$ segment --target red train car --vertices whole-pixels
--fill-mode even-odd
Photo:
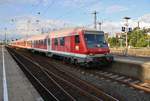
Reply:
[[[110,51],[108,46],[106,42],[104,37],[104,33],[103,31],[91,30],[86,29],[82,28],[77,28],[79,29],[72,29],[54,32],[52,32],[50,38],[52,42],[51,51],[52,54],[56,54],[63,57],[68,61],[72,62],[76,64],[76,63],[83,64],[88,66],[89,65],[98,65],[108,64],[112,62],[114,57],[109,54]]]
[[[92,30],[83,28],[74,28],[72,29],[66,29],[58,31],[55,31],[45,35],[39,35],[31,37],[26,41],[27,45],[23,47],[29,49],[29,48],[35,51],[39,51],[44,52],[49,56],[58,57],[64,60],[64,61],[68,61],[73,63],[75,64],[86,65],[87,67],[96,65],[106,65],[112,63],[113,59],[113,56],[109,54],[110,52],[109,48],[106,41],[105,40],[103,31]]]

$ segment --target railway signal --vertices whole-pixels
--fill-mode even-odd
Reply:
[[[122,27],[122,31],[125,32],[125,27]]]
[[[126,26],[124,27],[122,27],[123,32],[127,33],[126,34],[126,48],[128,48],[128,35],[127,35],[129,31],[128,24],[128,20],[132,18],[128,17],[124,17],[123,19],[127,20],[126,21],[124,25]],[[131,30],[131,29],[130,28],[130,30]]]
[[[125,27],[122,27],[122,31],[125,32],[126,36],[126,47],[125,54],[123,55],[127,55],[128,47],[128,32],[129,32],[133,29],[129,28],[128,21],[128,20],[132,18],[129,17],[125,17],[122,19],[125,19],[125,25],[124,23]]]

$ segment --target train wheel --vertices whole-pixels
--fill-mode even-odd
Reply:
[[[85,66],[87,69],[91,68],[91,64],[90,63],[86,63]]]
[[[68,58],[68,61],[67,61],[70,65],[71,63],[71,58]]]
[[[78,63],[77,59],[74,59],[74,60],[73,64],[76,65],[78,65]]]

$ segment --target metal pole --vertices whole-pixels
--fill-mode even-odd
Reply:
[[[138,28],[140,28],[140,21],[138,21]]]
[[[126,44],[125,55],[127,55],[128,51],[128,20],[132,18],[128,17],[124,17],[124,18],[126,21],[125,26],[126,26],[125,30],[126,36]]]
[[[97,29],[97,13],[99,13],[95,11],[91,14],[94,14],[94,28]]]
[[[26,40],[26,46],[27,48],[27,43],[29,31],[29,26],[30,20],[28,20],[27,23],[27,27]]]
[[[126,19],[125,27],[126,25],[126,29],[128,29],[128,19],[129,21],[130,17],[124,17],[125,21]],[[124,31],[126,32],[126,48],[128,48],[128,30]]]
[[[7,43],[6,39],[7,40],[6,36],[7,32],[6,34],[7,28],[5,28],[5,40],[4,44],[6,45]]]
[[[148,48],[150,48],[150,35],[148,38]]]
[[[101,27],[102,23],[100,21],[99,23],[99,29],[101,32],[102,28],[101,29],[102,25]]]
[[[126,33],[126,48],[128,48],[128,25],[128,19],[126,19],[126,28],[127,30],[125,31]]]

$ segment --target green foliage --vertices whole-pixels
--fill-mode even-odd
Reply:
[[[108,43],[110,44],[110,48],[111,47],[117,46],[118,48],[119,44],[120,46],[118,38],[113,37],[111,38],[112,37],[108,38]]]
[[[133,31],[128,33],[128,44],[132,47],[146,47],[150,44],[150,40],[149,42],[150,39],[150,35],[149,37],[146,33],[150,32],[150,28],[148,29],[144,29],[142,30],[138,28],[135,28]],[[117,37],[108,38],[108,42],[110,45],[110,47],[114,47],[125,46],[125,35],[122,35],[121,39],[115,38]]]
[[[135,29],[130,33],[129,33],[128,37],[129,45],[133,47],[144,47],[148,46],[148,36],[145,32],[149,31],[144,29],[143,30]]]
[[[139,47],[145,47],[149,44],[148,43],[145,39],[145,37],[141,37],[137,42],[136,46]]]

